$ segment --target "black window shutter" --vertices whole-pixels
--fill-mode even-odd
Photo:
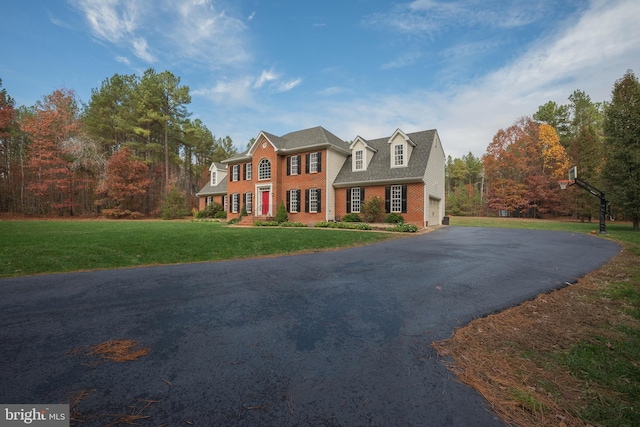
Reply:
[[[323,153],[319,152],[317,154],[317,172],[321,172],[322,170],[322,154]]]
[[[407,187],[408,186],[404,185],[402,187],[402,213],[406,213],[407,211]]]
[[[310,172],[310,154],[306,154],[305,157],[305,170],[307,174]]]
[[[391,188],[390,186],[386,186],[385,189],[385,211],[386,213],[390,213],[391,209]]]
[[[243,193],[243,204],[245,207],[246,209],[246,205],[247,193]]]
[[[362,187],[360,189],[360,200],[361,204],[364,203],[365,197],[365,189],[366,188]]]
[[[289,176],[291,175],[291,157],[287,157],[286,160],[286,175]]]
[[[247,164],[245,164],[247,163],[243,164],[243,179],[246,180],[247,178]]]
[[[295,189],[297,198],[296,197],[297,203],[297,210],[295,211],[300,212],[301,210],[301,190],[296,190]]]
[[[286,208],[287,212],[290,212],[290,190],[287,190],[286,193]]]
[[[306,189],[305,192],[305,212],[308,213],[309,211],[309,189]]]
[[[351,188],[347,188],[346,191],[346,213],[351,213]]]
[[[317,199],[317,212],[320,213],[321,211],[321,191],[320,189],[316,189]]]

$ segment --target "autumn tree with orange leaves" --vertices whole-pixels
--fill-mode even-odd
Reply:
[[[152,181],[149,177],[149,167],[143,162],[135,157],[129,147],[124,147],[111,156],[106,166],[106,171],[97,191],[102,197],[99,203],[103,208],[114,209],[114,216],[135,216],[143,211],[145,198]]]
[[[527,117],[519,120],[509,128],[499,130],[487,148],[487,152],[483,157],[483,164],[488,185],[486,199],[487,206],[493,211],[505,211],[514,216],[537,216],[555,211],[559,208],[559,188],[557,182],[568,169],[568,157],[554,128],[546,124],[540,124]]]
[[[31,213],[40,214],[56,213],[60,215],[74,215],[79,207],[78,194],[86,189],[88,178],[81,173],[74,166],[75,159],[67,144],[72,138],[81,136],[81,122],[79,118],[79,111],[74,92],[66,89],[56,90],[38,102],[30,113],[22,116],[20,124],[21,130],[27,134],[31,141],[28,152],[27,169],[29,173],[27,188],[34,197],[34,204],[30,206]]]

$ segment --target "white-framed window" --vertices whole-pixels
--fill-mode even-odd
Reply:
[[[211,185],[213,186],[217,185],[217,170],[215,169],[214,168],[211,172]]]
[[[290,190],[289,195],[290,199],[289,204],[290,202],[290,211],[291,213],[295,213],[299,212],[299,209],[298,190]]]
[[[210,205],[213,201],[213,196],[207,196],[205,200],[205,206],[206,206]]]
[[[232,196],[232,208],[231,212],[234,213],[238,213],[239,211],[240,198],[240,194],[238,193],[233,193]]]
[[[246,180],[252,180],[252,165],[251,163],[247,163],[246,166]]]
[[[314,153],[310,153],[309,162],[310,160],[309,169],[310,173],[314,173],[318,172],[318,154],[319,153],[315,152]]]
[[[359,213],[360,212],[361,204],[361,189],[359,188],[351,188],[351,212],[355,213]]]
[[[239,181],[240,167],[240,165],[234,165],[232,171],[232,181]]]
[[[357,150],[355,153],[355,170],[363,170],[364,168],[364,155],[363,150]]]
[[[260,161],[259,166],[259,173],[258,178],[259,180],[263,180],[270,179],[271,177],[271,164],[269,160],[265,158]]]
[[[312,213],[317,213],[318,211],[318,189],[310,189],[309,192],[309,212]]]
[[[297,175],[299,172],[299,166],[298,162],[299,158],[298,156],[291,156],[290,159],[290,174],[293,175]]]
[[[404,148],[402,144],[395,144],[394,147],[394,166],[403,166],[404,164]]]
[[[247,192],[245,195],[245,200],[246,200],[245,204],[245,208],[248,214],[252,212],[252,194],[251,192]]]
[[[402,212],[402,185],[391,185],[391,212],[398,213]]]

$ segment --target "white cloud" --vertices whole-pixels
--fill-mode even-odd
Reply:
[[[197,89],[191,92],[195,96],[202,96],[211,100],[217,104],[223,105],[227,107],[234,106],[245,106],[250,105],[253,101],[253,97],[251,89],[252,78],[248,77],[242,77],[230,80],[220,80],[211,88]]]
[[[256,13],[254,10],[249,17],[247,19],[248,21],[252,21],[254,18]]]
[[[230,16],[220,7],[220,3],[215,3],[211,0],[183,0],[175,2],[168,2],[166,13],[170,15],[175,12],[178,19],[161,30],[166,31],[172,45],[183,59],[193,60],[207,64],[213,68],[218,68],[222,65],[228,65],[242,63],[249,59],[249,55],[245,46],[245,38],[246,26],[240,19]]]
[[[275,92],[279,93],[286,92],[291,90],[297,86],[302,82],[302,78],[297,78],[297,79],[286,82],[282,82],[275,87]]]
[[[254,88],[260,88],[266,83],[277,79],[279,76],[272,71],[271,70],[269,71],[263,70],[260,76],[256,81],[254,85]]]
[[[310,126],[322,125],[343,139],[350,139],[358,135],[368,138],[384,137],[399,127],[407,132],[437,128],[447,154],[457,158],[470,152],[481,157],[497,130],[511,126],[519,117],[535,114],[539,106],[551,100],[565,105],[575,89],[583,90],[595,101],[609,100],[614,82],[630,68],[640,70],[640,29],[635,20],[640,14],[640,3],[635,0],[621,0],[612,5],[610,1],[596,0],[575,19],[566,22],[553,33],[531,45],[522,55],[503,67],[477,78],[467,85],[442,88],[437,91],[418,90],[387,95],[378,94],[341,98],[317,98],[311,107],[308,103],[278,108],[270,108],[267,119],[261,110],[250,122],[257,123],[268,122],[268,131],[280,134]],[[240,134],[247,130],[237,129]]]
[[[392,30],[402,33],[433,36],[445,30],[464,27],[499,28],[512,28],[526,25],[544,18],[549,12],[549,0],[541,0],[534,2],[524,2],[516,0],[507,1],[503,0],[467,0],[449,1],[427,0],[416,0],[412,2],[396,4],[386,11],[371,14],[363,20],[364,24],[373,28]]]
[[[241,64],[250,59],[245,40],[246,27],[240,19],[230,16],[212,0],[166,0],[162,2],[147,0],[69,0],[70,4],[79,10],[85,18],[94,37],[122,48],[128,49],[140,59],[148,63],[156,62],[160,56],[169,61],[182,60],[202,64],[211,69],[227,65]]]

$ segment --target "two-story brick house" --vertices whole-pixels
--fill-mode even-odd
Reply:
[[[336,220],[348,213],[359,212],[364,201],[375,195],[385,200],[385,211],[401,213],[407,222],[423,227],[440,224],[444,213],[444,153],[436,129],[406,134],[398,129],[390,137],[370,140],[357,137],[350,145],[322,127],[317,127],[290,133],[280,137],[264,132],[260,133],[248,151],[212,165],[210,169],[212,179],[198,192],[201,210],[212,201],[224,204],[229,219],[238,217],[244,206],[251,219],[266,219],[274,216],[279,204],[285,203],[290,221],[309,223]]]

